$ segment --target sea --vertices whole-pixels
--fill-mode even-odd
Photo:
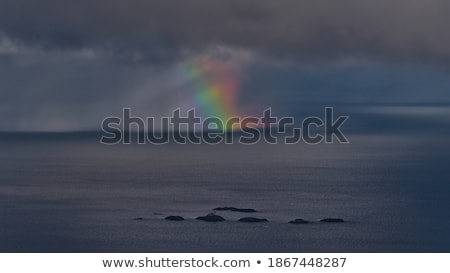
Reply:
[[[104,145],[99,142],[99,133],[0,133],[0,252],[90,252],[168,252],[403,252],[450,252],[450,150],[449,135],[446,131],[441,134],[360,133],[350,132],[348,145],[339,143],[310,145],[302,143],[292,145],[259,143],[254,145],[228,144],[208,145],[204,144],[128,145]],[[215,207],[253,208],[255,213],[220,211],[215,213],[227,221],[212,223],[195,219],[213,212]],[[246,223],[237,221],[243,217],[266,218],[268,222]],[[326,223],[319,221],[325,218],[341,218],[344,223]],[[168,216],[182,216],[186,220],[178,222],[164,220]],[[287,223],[298,218],[308,220],[307,224],[297,225]]]

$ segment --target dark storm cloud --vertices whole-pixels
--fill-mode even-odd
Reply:
[[[350,0],[331,1],[317,0],[312,1],[284,0],[279,1],[259,0],[246,1],[238,0],[217,1],[207,0],[174,1],[122,0],[58,0],[18,0],[12,1],[0,0],[0,28],[7,36],[30,45],[38,45],[44,48],[72,48],[101,47],[113,51],[118,58],[156,61],[174,58],[187,52],[200,51],[212,44],[246,49],[277,58],[282,57],[297,60],[323,61],[351,57],[373,60],[404,61],[446,63],[450,60],[449,10],[450,2],[446,0],[382,0],[372,1]]]
[[[380,0],[376,1],[348,0],[257,0],[229,0],[225,1],[203,0],[176,1],[124,0],[0,0],[0,131],[47,131],[98,130],[102,119],[110,115],[119,115],[123,107],[131,107],[136,115],[157,117],[168,113],[195,97],[197,90],[176,83],[184,72],[180,67],[201,57],[218,58],[222,61],[230,60],[242,69],[242,83],[237,103],[244,108],[250,108],[254,105],[282,110],[284,114],[303,115],[310,111],[304,106],[313,105],[328,106],[349,104],[360,105],[407,103],[450,103],[449,87],[450,41],[449,29],[450,23],[450,2],[446,0]]]

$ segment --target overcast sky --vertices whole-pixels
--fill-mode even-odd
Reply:
[[[352,0],[329,1],[273,0],[244,1],[240,0],[215,1],[211,0],[178,1],[122,0],[34,1],[30,0],[0,1],[0,131],[45,131],[96,130],[104,116],[119,113],[123,107],[131,107],[140,115],[161,115],[168,113],[192,95],[191,91],[174,87],[184,64],[206,57],[236,64],[242,76],[238,103],[244,108],[271,106],[284,112],[296,114],[300,105],[323,104],[332,105],[433,104],[450,102],[450,0],[380,0],[374,1]]]

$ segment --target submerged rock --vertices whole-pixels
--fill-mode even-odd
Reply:
[[[240,219],[237,221],[242,222],[254,223],[261,222],[266,222],[269,220],[262,218],[246,217]]]
[[[289,222],[291,224],[305,224],[309,223],[309,221],[302,219],[296,219]]]
[[[243,208],[229,207],[217,207],[219,208],[215,208],[212,210],[219,211],[229,211],[238,212],[249,213],[253,213],[257,212],[256,210],[247,208]]]
[[[140,217],[132,219],[138,221],[144,220],[144,218]]]
[[[200,220],[208,222],[219,222],[224,221],[226,220],[222,217],[213,213],[205,216],[201,216],[196,218],[198,220]]]
[[[169,216],[165,218],[166,220],[175,221],[181,221],[185,220],[183,217],[179,216]]]
[[[333,223],[343,223],[344,221],[343,219],[337,218],[327,218],[320,220],[320,222]]]

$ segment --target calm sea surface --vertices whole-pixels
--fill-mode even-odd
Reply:
[[[97,135],[87,134],[1,134],[0,139],[0,252],[7,252],[450,252],[450,246],[450,146],[445,136],[437,136],[433,139],[416,136],[384,135],[349,135],[350,144],[314,145],[276,145],[260,144],[251,146],[237,145],[125,145],[107,146],[99,144]],[[231,206],[257,209],[258,213],[250,216],[268,218],[268,223],[243,223],[235,221],[249,214],[227,212],[221,213],[228,221],[220,223],[208,223],[195,220],[197,216],[205,215],[217,206]],[[340,224],[321,223],[317,221],[327,217],[343,218],[347,222]],[[168,215],[179,215],[188,219],[182,223],[162,220]],[[286,222],[301,217],[312,222],[306,225],[293,225]],[[142,216],[142,221],[132,220]]]

